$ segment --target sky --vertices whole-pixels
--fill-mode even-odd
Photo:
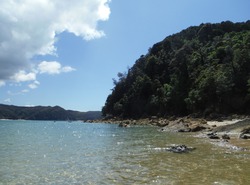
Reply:
[[[203,23],[219,23],[223,21],[244,22],[250,19],[250,0],[137,0],[17,0],[0,0],[0,104],[23,106],[60,106],[67,110],[88,111],[101,110],[114,85],[112,79],[117,77],[118,72],[126,72],[141,55],[147,54],[149,48],[166,37],[192,26],[197,26]]]

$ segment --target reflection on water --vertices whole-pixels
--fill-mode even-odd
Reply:
[[[64,122],[20,121],[0,121],[0,184],[113,184],[227,184],[249,184],[250,180],[249,172],[250,152],[237,151],[231,152],[227,149],[212,145],[203,139],[194,137],[188,134],[179,134],[158,132],[156,128],[147,126],[143,127],[118,128],[117,125],[99,124],[90,124],[78,122]],[[164,148],[172,144],[183,144],[198,148],[190,153],[178,154],[165,151]]]

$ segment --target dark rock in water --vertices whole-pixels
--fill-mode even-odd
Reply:
[[[212,135],[208,137],[211,139],[220,139],[220,137],[216,135]]]
[[[206,135],[209,136],[216,134],[213,132],[209,133]]]
[[[184,129],[180,129],[176,132],[191,132],[191,129],[189,128],[182,128]]]
[[[243,129],[239,137],[241,139],[250,139],[250,128],[247,128]]]
[[[220,139],[220,137],[215,133],[208,133],[207,136],[211,139]]]
[[[229,135],[225,134],[223,136],[222,134],[222,139],[229,140],[230,140],[230,139]]]
[[[173,146],[167,147],[166,150],[171,152],[178,153],[186,153],[195,149],[196,148],[190,147],[185,146],[187,145],[175,145]]]
[[[242,133],[245,134],[250,134],[250,128],[246,128],[242,130]]]
[[[250,134],[240,134],[240,137],[238,138],[243,139],[250,139]]]

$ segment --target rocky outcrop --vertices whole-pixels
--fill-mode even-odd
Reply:
[[[230,132],[234,131],[237,132],[241,132],[242,134],[243,130],[245,133],[249,127],[249,131],[250,129],[250,119],[245,119],[240,121],[239,121],[233,124],[227,125],[222,126],[214,128],[214,132]]]
[[[195,119],[185,118],[181,118],[176,120],[170,121],[169,121],[168,125],[164,127],[165,128],[161,130],[163,131],[180,132],[197,132],[205,130],[211,130],[210,126],[207,124],[205,120],[201,119]]]

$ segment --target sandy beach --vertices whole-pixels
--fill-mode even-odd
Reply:
[[[234,120],[230,120],[216,121],[207,121],[207,124],[211,126],[216,126],[216,127],[229,125],[234,124],[240,121],[243,121],[245,119],[232,119]]]

